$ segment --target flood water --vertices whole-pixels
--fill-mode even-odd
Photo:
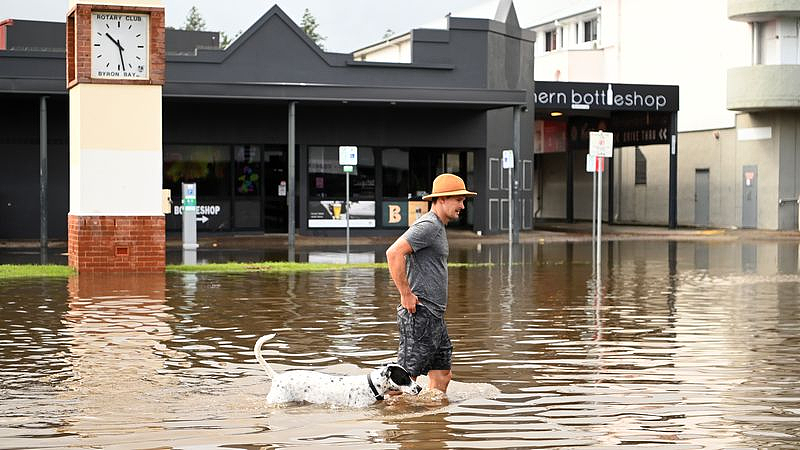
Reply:
[[[356,269],[334,272],[283,274],[194,274],[87,276],[50,280],[0,281],[0,448],[182,448],[186,449],[377,448],[796,448],[800,446],[800,286],[797,242],[745,243],[622,241],[605,245],[599,287],[595,284],[589,243],[551,243],[518,246],[509,258],[508,246],[488,246],[451,249],[451,261],[493,262],[491,267],[451,268],[447,320],[454,345],[454,378],[447,403],[406,400],[359,409],[338,409],[309,405],[270,407],[264,401],[270,385],[252,355],[253,342],[262,334],[277,333],[264,352],[277,371],[299,368],[358,375],[394,358],[397,342],[395,308],[398,298],[386,270]]]

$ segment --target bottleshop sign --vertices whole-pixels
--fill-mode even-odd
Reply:
[[[647,85],[612,83],[589,83],[536,81],[535,86],[534,98],[536,107],[547,110],[630,111],[677,111],[679,104],[679,87],[672,85]]]

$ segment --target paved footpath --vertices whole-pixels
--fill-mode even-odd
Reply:
[[[739,229],[709,229],[687,228],[670,229],[666,227],[629,225],[610,225],[604,224],[602,236],[603,240],[647,240],[714,241],[755,241],[796,240],[800,242],[800,231],[749,230]],[[198,240],[202,248],[237,249],[266,247],[279,248],[287,246],[287,234],[283,233],[272,234],[238,233],[218,233],[214,234],[201,234]],[[548,222],[535,224],[536,230],[520,232],[520,243],[583,241],[591,240],[591,223],[585,222],[571,223]],[[468,230],[448,229],[448,238],[450,243],[455,245],[476,243],[491,244],[500,244],[508,242],[508,233],[480,236]],[[298,247],[319,247],[344,245],[345,237],[325,237],[296,235],[296,243]],[[398,230],[397,234],[371,237],[351,237],[351,245],[390,245],[404,230]],[[39,240],[0,240],[0,248],[39,248]],[[181,243],[180,233],[169,233],[166,245],[170,248],[180,247]],[[66,248],[66,241],[49,241],[49,248]]]

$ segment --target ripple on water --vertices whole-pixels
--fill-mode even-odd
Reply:
[[[312,404],[270,409],[264,402],[270,385],[251,353],[256,337],[276,331],[279,337],[265,348],[265,356],[278,371],[296,368],[348,375],[364,373],[393,358],[397,347],[395,320],[396,291],[385,270],[365,270],[306,274],[186,275],[91,279],[0,282],[0,446],[24,448],[109,447],[216,447],[477,448],[794,448],[800,440],[800,276],[796,273],[797,245],[757,244],[756,270],[740,244],[679,243],[671,251],[666,242],[609,243],[612,253],[601,290],[592,285],[591,249],[583,244],[519,246],[519,262],[508,274],[506,247],[487,246],[463,258],[496,263],[493,267],[451,269],[447,321],[455,345],[454,378],[445,401],[423,396],[356,410],[323,408]],[[765,267],[768,262],[793,260],[795,269]],[[670,252],[678,257],[672,266],[668,261]]]

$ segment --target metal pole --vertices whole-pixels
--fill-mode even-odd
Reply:
[[[509,224],[512,231],[512,239],[514,244],[519,243],[519,236],[521,225],[521,208],[516,208],[520,204],[519,179],[519,173],[522,173],[517,168],[521,159],[521,110],[522,106],[515,106],[513,109],[513,140],[514,162],[513,167],[510,171],[513,175],[513,183],[510,183],[509,189],[513,191],[513,201],[510,205],[512,212],[512,220]]]
[[[673,229],[677,228],[677,173],[678,169],[677,164],[677,111],[671,114],[670,127],[670,134],[671,138],[670,147],[669,170],[669,228]]]
[[[350,194],[349,183],[350,173],[346,172],[346,228],[346,263],[349,264],[350,262],[350,219],[349,221],[350,213],[350,209],[349,192]]]
[[[295,119],[296,101],[289,102],[288,117],[288,172],[287,176],[288,180],[287,192],[288,220],[288,262],[295,262],[295,206],[296,196],[295,175],[296,171],[295,166]]]
[[[592,264],[594,264],[594,253],[596,249],[597,241],[594,240],[597,238],[597,172],[596,170],[597,164],[595,161],[595,170],[592,174]]]
[[[607,217],[607,221],[610,225],[614,223],[614,211],[615,201],[614,197],[615,193],[614,182],[615,184],[614,171],[614,161],[613,156],[609,159],[608,169],[608,198]],[[612,156],[613,154],[613,148],[612,150]]]
[[[574,161],[574,156],[571,149],[567,148],[565,155],[566,159],[566,219],[567,223],[574,223],[574,167],[573,169]]]
[[[47,214],[48,210],[47,194],[48,182],[48,162],[47,158],[48,146],[47,123],[47,97],[43,95],[40,99],[40,258],[43,265],[47,263],[48,220]]]
[[[513,244],[513,211],[512,188],[512,170],[510,167],[508,170],[509,187],[508,198],[509,207],[508,212],[508,236],[509,244]]]
[[[596,261],[598,277],[599,278],[601,255],[602,227],[602,174],[603,174],[602,170],[598,170],[597,197],[597,242]],[[599,160],[601,167],[604,160]]]

